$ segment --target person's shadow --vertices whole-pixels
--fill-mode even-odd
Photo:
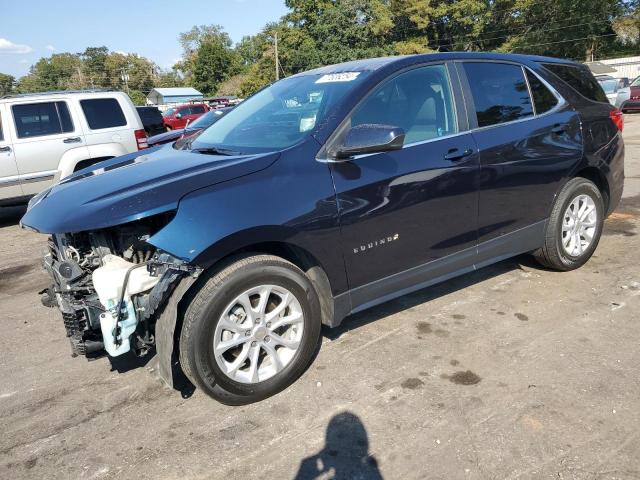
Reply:
[[[349,412],[343,412],[333,417],[327,426],[325,444],[324,448],[315,455],[305,458],[301,463],[295,480],[323,479],[368,480],[382,480],[382,476],[379,470],[375,457],[369,453],[369,444],[366,429],[358,416]]]

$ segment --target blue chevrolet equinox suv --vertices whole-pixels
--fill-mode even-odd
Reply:
[[[43,304],[60,308],[74,355],[88,356],[156,353],[160,376],[172,385],[184,375],[210,396],[226,404],[244,404],[266,398],[289,386],[310,365],[320,342],[321,324],[335,328],[347,315],[516,255],[531,252],[544,266],[564,272],[582,266],[596,250],[605,219],[620,202],[624,175],[623,119],[584,65],[552,58],[500,54],[442,53],[363,60],[329,66],[288,77],[256,93],[212,126],[190,139],[109,160],[86,168],[32,198],[21,226],[50,236],[44,263],[54,282],[42,295]]]

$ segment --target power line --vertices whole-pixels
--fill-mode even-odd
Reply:
[[[531,44],[521,45],[513,48],[508,52],[510,53],[517,49],[521,49],[526,47],[541,46],[547,45],[564,43],[583,40],[587,40],[592,39],[606,37],[615,36],[618,34],[614,33],[612,34],[594,35],[590,36],[559,41]]]

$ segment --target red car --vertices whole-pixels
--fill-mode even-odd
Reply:
[[[204,104],[187,104],[172,108],[171,108],[163,113],[163,121],[166,131],[185,128],[187,122],[190,123],[197,119],[202,115],[209,111],[208,105]]]
[[[630,98],[621,105],[621,110],[626,113],[636,112],[640,112],[640,76],[631,83],[630,88]]]

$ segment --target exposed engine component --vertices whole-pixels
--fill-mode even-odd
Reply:
[[[54,279],[54,284],[43,292],[42,303],[48,306],[57,306],[61,309],[67,334],[71,342],[73,354],[91,357],[107,352],[113,357],[132,350],[138,355],[146,354],[154,345],[155,314],[173,289],[180,277],[189,274],[197,274],[199,270],[164,252],[159,252],[146,241],[172,218],[164,214],[121,226],[92,232],[51,236],[49,240],[49,253],[45,257],[45,265]]]

